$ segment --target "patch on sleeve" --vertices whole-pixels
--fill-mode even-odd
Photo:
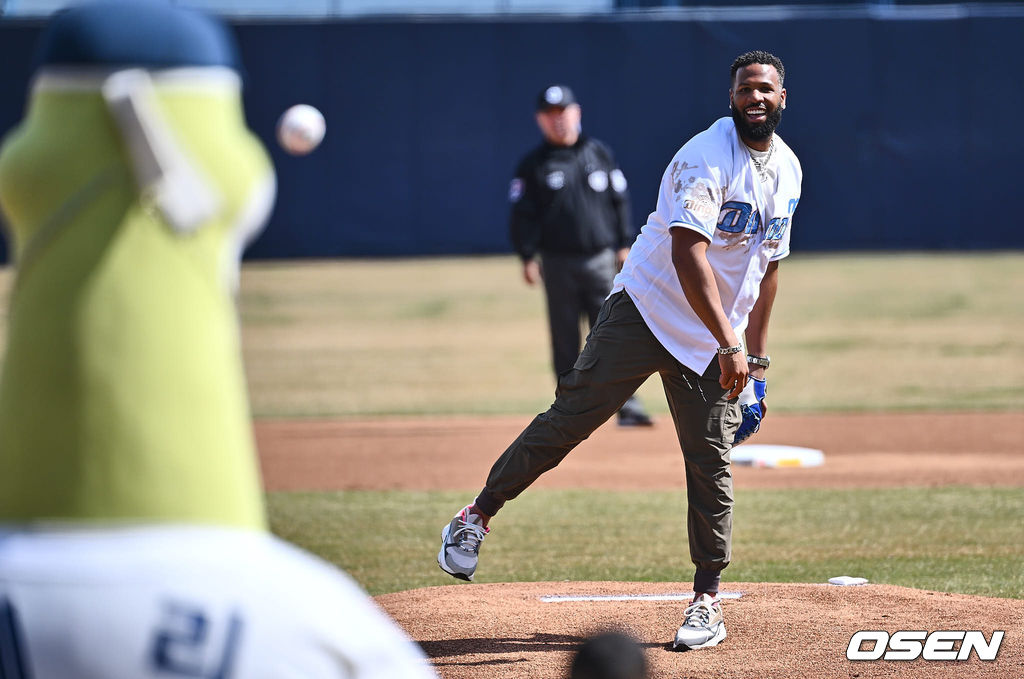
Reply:
[[[517,177],[512,180],[510,184],[508,197],[510,202],[515,203],[521,199],[524,189],[524,183],[522,179]]]
[[[591,188],[596,192],[602,192],[607,189],[609,182],[608,174],[603,171],[599,170],[589,174],[588,178],[588,182]]]
[[[682,186],[677,195],[683,209],[691,211],[703,221],[717,216],[719,209],[719,205],[708,181],[703,178],[696,179],[691,177],[691,181]]]
[[[620,169],[614,169],[610,174],[611,185],[614,191],[618,193],[624,192],[627,188],[627,181],[623,173]]]

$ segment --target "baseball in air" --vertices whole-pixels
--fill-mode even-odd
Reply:
[[[284,150],[293,155],[304,155],[310,153],[321,143],[326,131],[325,119],[319,110],[312,106],[305,104],[299,104],[291,107],[284,112],[278,122],[277,129],[277,135],[279,143]]]

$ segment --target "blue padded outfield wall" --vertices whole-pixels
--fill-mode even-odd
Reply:
[[[794,250],[1023,248],[1024,224],[1015,196],[1024,192],[1024,87],[1016,75],[1024,32],[1024,11],[1013,7],[949,6],[948,10],[913,13],[846,10],[841,17],[829,12],[755,11],[704,21],[701,14],[557,18],[397,20],[235,24],[247,72],[246,106],[250,125],[271,147],[279,178],[279,199],[269,229],[249,251],[249,257],[326,257],[508,252],[506,188],[518,158],[540,139],[533,120],[533,101],[540,86],[556,81],[572,85],[582,103],[585,131],[611,144],[629,180],[637,229],[654,206],[661,172],[680,144],[727,112],[728,66],[737,54],[756,47],[776,52],[786,63],[789,104],[779,131],[800,157],[805,173],[804,196],[794,222]],[[0,21],[0,133],[21,117],[37,23]],[[274,122],[285,108],[300,101],[320,107],[329,122],[324,145],[307,158],[288,157],[273,143]]]

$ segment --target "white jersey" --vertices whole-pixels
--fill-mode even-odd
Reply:
[[[266,533],[233,529],[172,526],[110,529],[0,533],[0,675],[8,679],[167,679],[174,676],[207,679],[308,679],[331,678],[429,679],[436,676],[424,655],[348,576],[332,566]]]
[[[800,198],[802,172],[796,156],[782,140],[775,135],[768,182],[762,181],[748,151],[738,135],[732,118],[721,118],[678,150],[663,176],[656,210],[649,216],[613,286],[613,293],[625,288],[654,335],[678,361],[701,374],[715,357],[718,342],[692,309],[685,296],[672,262],[670,228],[694,229],[711,241],[706,254],[715,276],[725,314],[738,336],[742,336],[769,262],[788,256],[793,213]]]

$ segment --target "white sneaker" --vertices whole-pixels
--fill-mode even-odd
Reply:
[[[480,515],[468,513],[471,505],[462,509],[442,531],[442,545],[437,558],[440,568],[458,579],[472,581],[478,562],[480,544],[489,532],[489,528],[484,527]]]
[[[684,610],[685,622],[677,632],[673,646],[676,648],[697,649],[715,646],[727,637],[720,600],[712,597],[704,593]]]

